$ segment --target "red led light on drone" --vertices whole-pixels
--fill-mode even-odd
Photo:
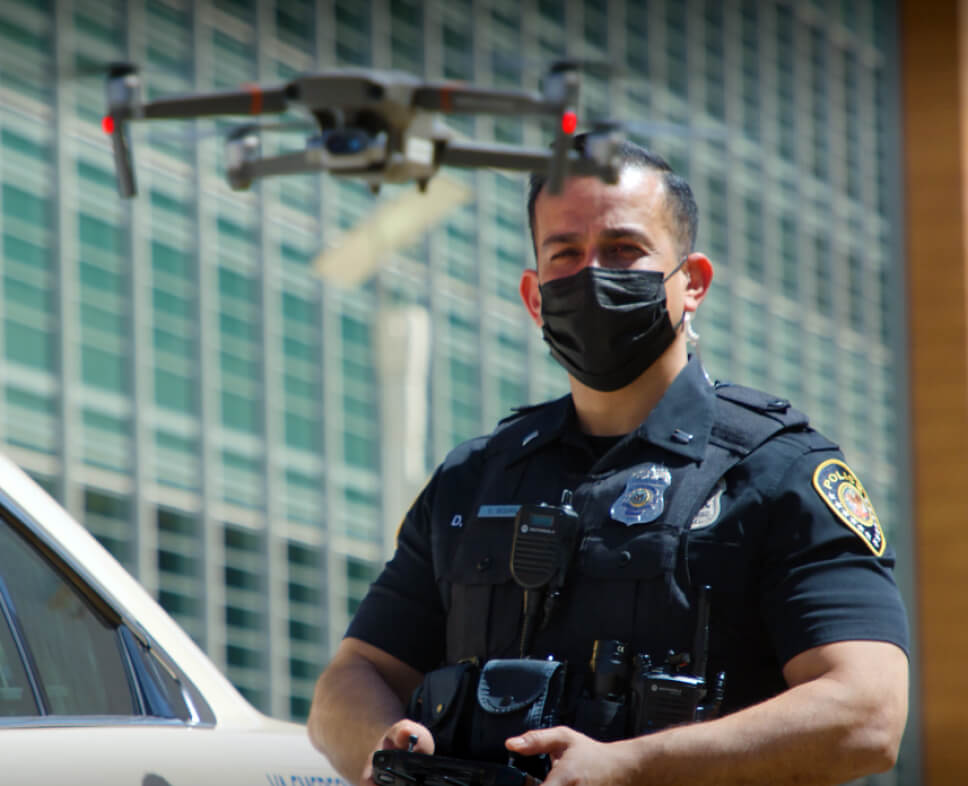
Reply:
[[[571,111],[565,111],[561,118],[561,128],[564,134],[570,135],[574,133],[577,127],[578,120],[575,112]]]
[[[102,117],[101,126],[104,133],[109,135],[113,134],[115,129],[115,125],[113,117],[109,115]]]

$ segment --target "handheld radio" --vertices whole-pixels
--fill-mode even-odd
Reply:
[[[558,506],[543,504],[521,506],[515,518],[510,570],[515,582],[524,589],[524,619],[521,638],[521,658],[528,653],[543,601],[542,628],[547,624],[560,596],[567,575],[579,529],[578,514],[571,505],[572,492],[566,489],[562,494],[562,503]]]

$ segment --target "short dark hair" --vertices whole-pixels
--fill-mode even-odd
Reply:
[[[618,156],[621,171],[633,167],[648,169],[662,173],[667,195],[668,207],[676,228],[681,253],[685,255],[693,251],[695,246],[698,224],[698,208],[691,188],[686,180],[674,172],[669,164],[660,156],[632,142],[624,141],[619,145]],[[529,183],[528,209],[529,223],[533,244],[536,249],[536,240],[534,236],[535,208],[537,198],[547,181],[547,174],[535,172],[531,175]],[[573,148],[580,153],[584,153],[588,134],[579,134],[574,137]]]

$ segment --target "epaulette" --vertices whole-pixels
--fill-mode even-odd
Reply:
[[[492,453],[523,448],[530,445],[533,449],[557,433],[555,428],[564,416],[564,409],[569,406],[569,396],[565,395],[559,398],[533,405],[516,407],[512,414],[500,420],[488,439],[488,451]]]
[[[498,421],[498,427],[504,424],[515,420],[528,414],[550,406],[561,400],[559,399],[541,402],[536,404],[515,406],[511,408],[511,414],[506,416]]]
[[[792,407],[788,400],[755,389],[729,383],[716,382],[715,389],[718,404],[716,421],[711,432],[711,440],[742,455],[747,454],[778,432],[805,428],[809,421],[804,413]]]

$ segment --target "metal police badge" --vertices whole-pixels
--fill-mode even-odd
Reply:
[[[726,489],[726,485],[725,480],[721,478],[717,483],[711,495],[705,502],[703,506],[694,517],[690,525],[690,529],[700,529],[710,526],[715,523],[719,516],[721,511],[721,498]]]
[[[623,494],[611,505],[610,517],[627,525],[647,523],[656,520],[664,511],[664,492],[671,482],[671,473],[665,466],[656,464],[646,464],[643,468],[632,473],[628,479]]]
[[[839,518],[868,545],[875,555],[880,556],[885,552],[886,541],[877,516],[865,490],[856,476],[845,463],[837,459],[828,459],[821,463],[816,469],[813,475],[813,485],[824,501]]]

